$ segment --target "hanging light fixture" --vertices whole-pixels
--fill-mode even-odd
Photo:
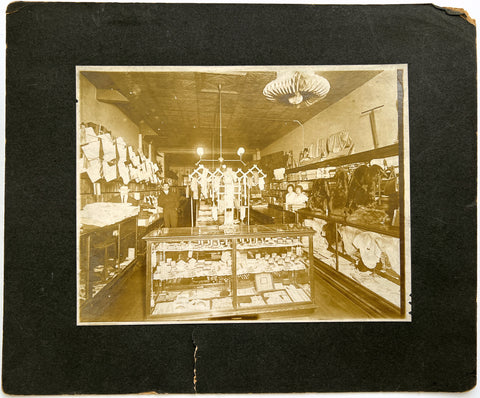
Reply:
[[[263,91],[263,93],[268,100],[278,102],[285,105],[299,107],[303,105],[310,106],[322,99],[327,95],[330,90],[330,85],[328,80],[311,72],[287,71],[277,73],[277,78],[266,85]]]
[[[240,159],[225,159],[223,156],[223,145],[222,122],[222,99],[221,95],[222,91],[222,87],[220,83],[218,86],[219,100],[219,159],[202,159],[203,154],[204,156],[204,151],[203,147],[197,147],[197,153],[200,159],[196,162],[196,166],[197,165],[202,162],[219,162],[222,167],[225,168],[224,162],[241,162],[244,166],[246,163],[242,160],[242,156],[245,152],[245,149],[242,147],[238,148],[237,154]]]

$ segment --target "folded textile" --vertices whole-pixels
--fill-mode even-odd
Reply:
[[[110,225],[129,217],[137,215],[139,212],[139,207],[124,203],[97,202],[86,205],[80,212],[80,218],[81,224],[87,225],[102,226]]]
[[[345,253],[354,258],[357,254],[357,247],[353,243],[357,235],[361,233],[361,231],[355,228],[348,226],[339,226],[338,231],[341,236]]]
[[[376,242],[382,252],[385,253],[388,258],[391,268],[398,274],[400,274],[400,242],[398,238],[387,236],[378,235],[376,238]]]
[[[360,250],[360,253],[362,261],[365,266],[370,269],[374,269],[379,261],[382,252],[379,247],[376,241],[377,234],[372,233],[368,232],[362,232],[356,236],[353,242],[353,245]]]

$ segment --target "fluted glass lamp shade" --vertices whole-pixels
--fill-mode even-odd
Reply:
[[[327,79],[312,73],[294,71],[290,72],[279,72],[276,79],[268,83],[264,88],[263,93],[268,100],[278,102],[286,105],[299,107],[303,105],[308,106],[312,105],[326,96],[330,90],[330,85]]]

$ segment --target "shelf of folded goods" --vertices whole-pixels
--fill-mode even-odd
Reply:
[[[237,250],[248,250],[266,248],[273,248],[292,247],[301,245],[301,242],[297,239],[287,239],[283,240],[271,241],[265,243],[261,242],[253,242],[237,243]]]
[[[365,224],[354,222],[347,221],[347,217],[340,216],[336,215],[327,215],[323,212],[309,209],[307,208],[297,210],[297,212],[301,218],[319,218],[329,222],[340,224],[371,232],[375,232],[381,234],[386,235],[397,238],[400,238],[400,229],[399,227],[382,224]]]
[[[278,224],[253,226],[239,225],[226,228],[215,226],[187,228],[164,229],[153,231],[144,238],[147,242],[146,311],[146,318],[152,320],[181,320],[238,318],[244,316],[256,316],[261,313],[274,313],[284,311],[311,311],[314,307],[311,285],[313,250],[305,252],[304,247],[313,248],[312,238],[314,230],[293,224],[285,225]]]
[[[150,212],[145,212],[140,213],[138,219],[138,226],[141,227],[147,228],[159,221],[159,220],[163,218],[163,213],[161,212],[154,213]]]
[[[313,160],[310,162],[297,167],[285,170],[285,174],[295,173],[301,171],[318,168],[340,166],[354,163],[367,162],[373,159],[379,159],[398,155],[399,148],[399,144],[393,144],[391,145],[371,150],[334,158],[317,161]]]

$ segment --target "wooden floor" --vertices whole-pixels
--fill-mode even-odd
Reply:
[[[278,321],[327,320],[381,318],[382,316],[376,316],[363,305],[354,300],[345,290],[340,289],[327,278],[322,277],[322,273],[315,271],[314,285],[316,310],[309,313],[297,314],[291,312],[273,315],[267,314],[260,315],[257,320],[264,321],[271,320]],[[145,294],[145,268],[143,262],[139,261],[135,268],[130,274],[128,278],[115,293],[110,295],[109,302],[101,316],[87,321],[102,322],[144,322]]]

